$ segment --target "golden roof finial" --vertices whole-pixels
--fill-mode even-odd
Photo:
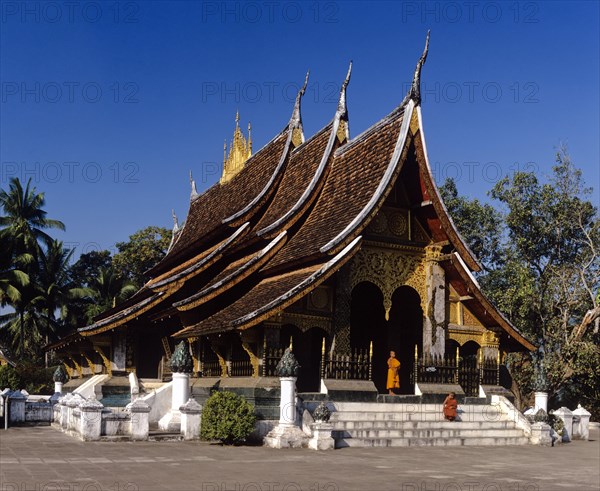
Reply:
[[[224,156],[223,173],[220,182],[222,184],[229,182],[243,167],[246,161],[252,154],[251,127],[249,123],[248,128],[248,141],[244,136],[239,126],[239,109],[235,117],[236,124],[232,141],[230,143],[229,152],[227,155],[227,145],[224,146]]]

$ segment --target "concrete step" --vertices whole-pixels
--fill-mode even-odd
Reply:
[[[335,430],[352,430],[375,429],[393,429],[404,430],[421,429],[425,430],[434,429],[454,429],[458,427],[462,430],[489,430],[510,429],[514,429],[514,424],[510,421],[480,422],[464,422],[434,421],[407,421],[391,420],[359,421],[347,420],[333,421]]]
[[[362,402],[335,402],[334,406],[339,411],[409,411],[434,412],[442,410],[442,404],[401,403],[386,403],[384,406],[382,403]],[[496,410],[495,406],[488,404],[459,404],[459,409],[465,412],[478,412]]]
[[[529,443],[527,437],[464,437],[442,438],[346,438],[336,439],[335,444],[336,448],[353,447],[387,447],[432,446],[496,446],[519,445],[525,445]]]
[[[368,411],[363,412],[357,411],[340,411],[332,412],[331,417],[331,422],[340,421],[438,421],[443,420],[442,410],[433,412],[415,412],[393,411]],[[490,422],[507,421],[508,419],[505,414],[498,412],[465,413],[458,411],[458,420],[465,422]]]
[[[336,430],[333,433],[334,439],[348,438],[365,439],[415,438],[435,439],[440,438],[444,439],[449,438],[498,438],[519,437],[523,437],[523,431],[516,429],[463,429],[458,427],[454,429],[416,429],[408,430],[386,429]]]

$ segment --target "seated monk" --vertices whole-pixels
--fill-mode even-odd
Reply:
[[[457,413],[457,401],[455,398],[455,393],[451,391],[444,401],[443,406],[443,413],[446,420],[453,421],[456,419]]]
[[[389,390],[389,395],[395,395],[393,390],[400,388],[399,375],[400,362],[396,358],[395,351],[390,351],[390,356],[387,362],[388,366],[388,371],[386,388]]]

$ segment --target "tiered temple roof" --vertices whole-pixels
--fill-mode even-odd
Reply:
[[[454,289],[465,298],[469,308],[486,324],[500,327],[505,340],[515,349],[534,348],[484,296],[471,272],[480,270],[480,265],[459,234],[441,199],[428,163],[420,106],[420,72],[427,55],[428,42],[418,65],[410,92],[392,112],[354,139],[350,139],[346,92],[350,80],[351,66],[341,88],[338,106],[333,119],[306,142],[303,134],[300,106],[308,78],[297,96],[290,121],[281,132],[228,176],[199,195],[193,182],[189,211],[184,226],[175,229],[172,244],[165,258],[149,272],[153,278],[130,300],[98,317],[95,323],[79,330],[80,335],[89,336],[120,326],[146,313],[156,318],[176,311],[182,314],[183,328],[174,336],[189,337],[251,327],[277,314],[327,280],[360,249],[366,227],[381,209],[403,170],[414,181],[405,189],[416,217],[429,230],[431,243],[441,244],[448,259],[443,266]]]

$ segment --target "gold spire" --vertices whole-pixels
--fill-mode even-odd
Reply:
[[[243,167],[245,163],[252,154],[251,125],[248,123],[248,139],[245,138],[239,126],[239,111],[236,111],[236,125],[233,138],[230,144],[229,151],[227,154],[227,143],[224,144],[224,150],[223,173],[219,183],[223,184],[229,182]]]

